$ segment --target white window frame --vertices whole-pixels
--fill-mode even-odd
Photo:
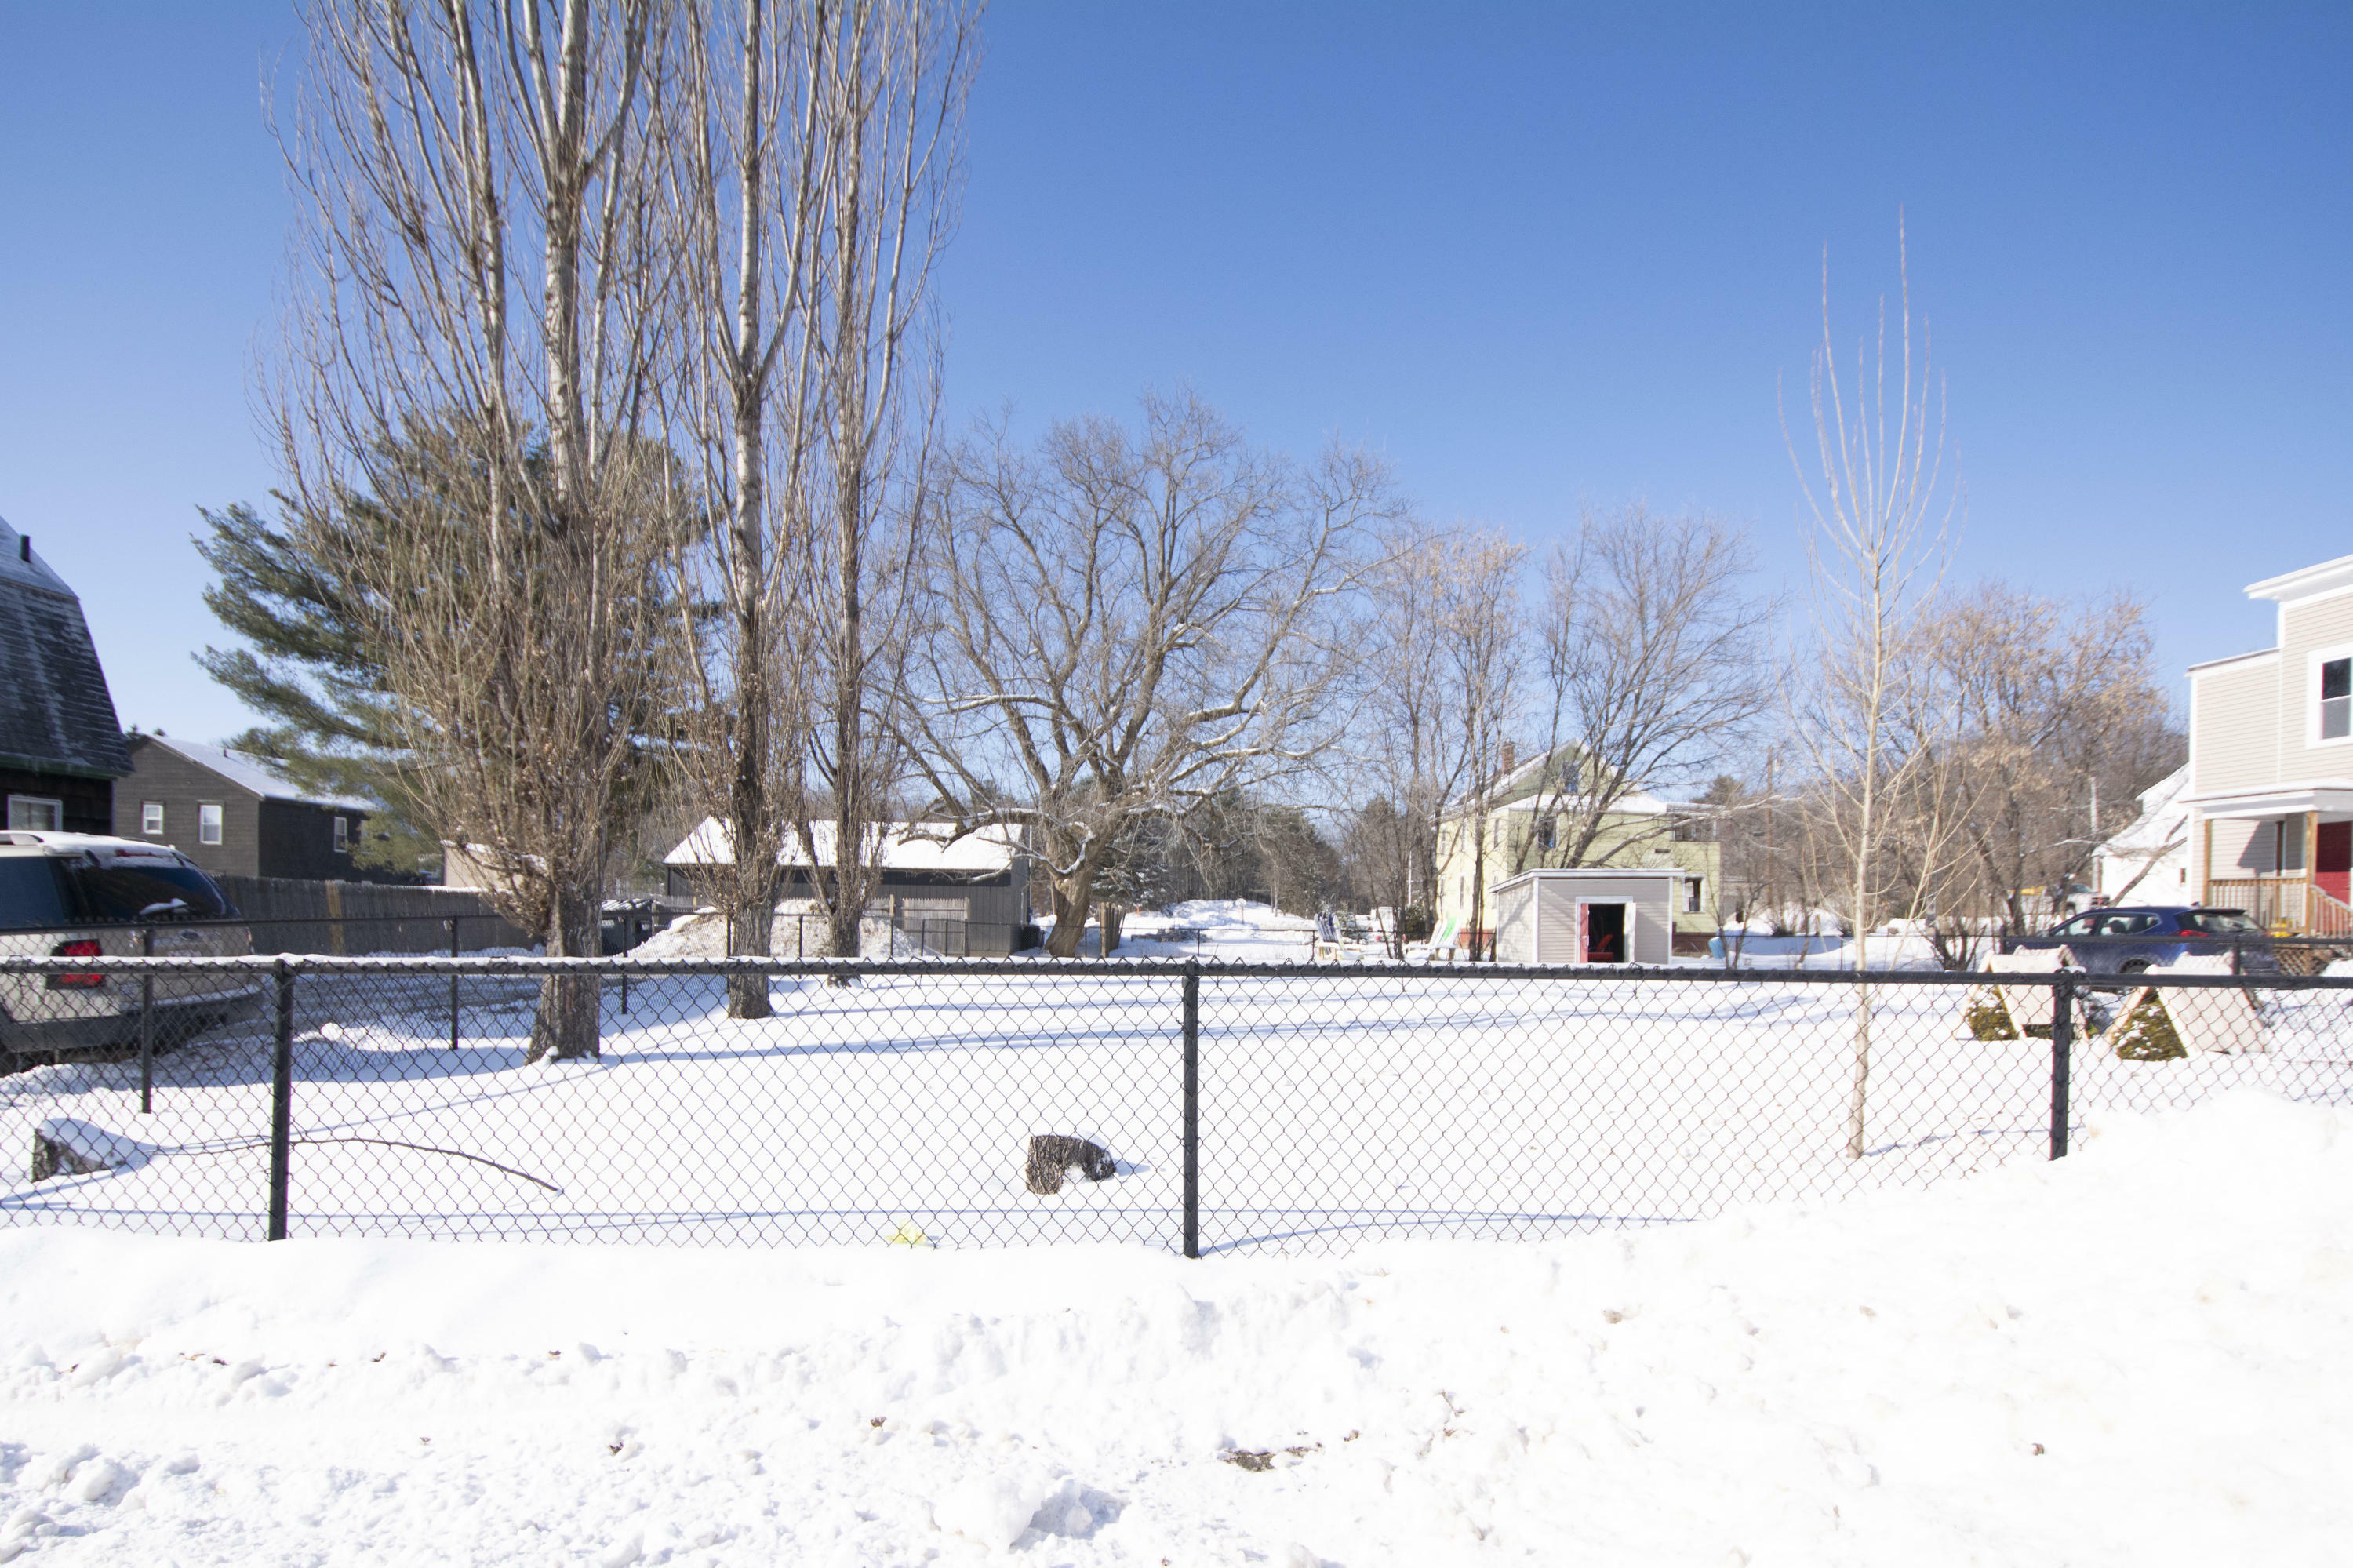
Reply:
[[[198,841],[201,845],[218,846],[222,843],[225,831],[225,805],[219,802],[199,802],[199,825]]]
[[[350,854],[349,821],[347,818],[339,814],[332,819],[333,851],[336,854]]]
[[[26,831],[63,831],[63,799],[11,793],[5,799],[7,828]],[[17,821],[17,810],[20,805],[27,807],[47,807],[54,820],[48,828],[38,828],[28,822]]]
[[[165,833],[166,814],[164,802],[147,800],[142,802],[141,833],[144,836],[161,837]]]
[[[2353,641],[2313,650],[2307,653],[2304,704],[2305,745],[2311,749],[2353,746],[2353,726],[2347,736],[2323,739],[2321,733],[2321,670],[2323,665],[2341,659],[2353,661]]]

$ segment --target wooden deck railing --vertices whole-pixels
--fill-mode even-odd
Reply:
[[[2310,883],[2300,874],[2208,879],[2204,902],[2211,906],[2239,908],[2268,930],[2284,925],[2294,934],[2329,937],[2353,937],[2353,907]]]

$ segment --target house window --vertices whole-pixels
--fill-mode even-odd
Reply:
[[[1539,850],[1548,852],[1555,849],[1556,833],[1555,818],[1550,815],[1542,815],[1536,819],[1535,834],[1536,846]]]
[[[339,854],[347,854],[349,851],[348,820],[341,815],[332,819],[333,851]]]
[[[2318,737],[2323,740],[2337,740],[2353,737],[2353,656],[2325,660],[2319,663],[2319,696]]]
[[[224,807],[217,803],[204,803],[199,805],[199,842],[205,845],[220,845],[223,841]]]
[[[144,801],[142,806],[141,831],[144,836],[162,836],[165,831],[165,818],[164,803],[156,801]]]
[[[61,799],[43,798],[10,794],[6,802],[7,828],[33,831],[62,831],[62,802]]]
[[[1703,879],[1694,877],[1687,880],[1684,906],[1684,913],[1694,914],[1701,913],[1702,907]]]

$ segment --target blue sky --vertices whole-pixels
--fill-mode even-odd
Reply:
[[[1420,506],[1548,541],[1588,503],[1707,508],[1753,529],[1769,583],[1797,579],[1799,501],[1775,411],[1777,377],[1803,388],[1826,245],[1841,339],[1851,344],[1894,279],[1895,212],[1908,215],[1914,298],[1934,333],[1967,499],[1955,576],[2147,597],[2166,669],[2269,641],[2270,618],[2237,592],[2252,580],[2353,549],[2353,7],[1062,5],[1007,0],[994,10],[972,118],[965,220],[942,279],[955,417],[1009,402],[1024,422],[1129,407],[1141,389],[1188,382],[1263,440],[1305,451],[1334,432],[1383,450]],[[218,632],[201,605],[195,506],[263,498],[273,474],[251,412],[250,362],[271,332],[288,208],[258,84],[296,39],[284,5],[0,4],[0,509],[81,591],[124,721],[216,739],[247,721],[187,658]]]

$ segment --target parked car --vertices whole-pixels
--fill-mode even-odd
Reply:
[[[252,950],[249,928],[228,923],[237,914],[206,874],[170,846],[102,836],[16,829],[0,832],[0,955],[71,958],[137,955],[151,929],[155,956],[183,958],[245,955]],[[20,1066],[18,1059],[63,1051],[112,1051],[137,1047],[146,994],[138,978],[94,971],[0,976],[0,1066]],[[255,1016],[264,1003],[264,985],[254,975],[193,970],[153,976],[153,1040],[165,1049],[210,1029]]]
[[[2068,947],[2085,971],[2096,974],[2134,974],[2190,956],[2239,954],[2242,970],[2271,973],[2280,967],[2268,934],[2242,910],[2189,906],[2120,906],[2091,910],[2059,923],[2042,936],[2014,939],[2013,950]]]

